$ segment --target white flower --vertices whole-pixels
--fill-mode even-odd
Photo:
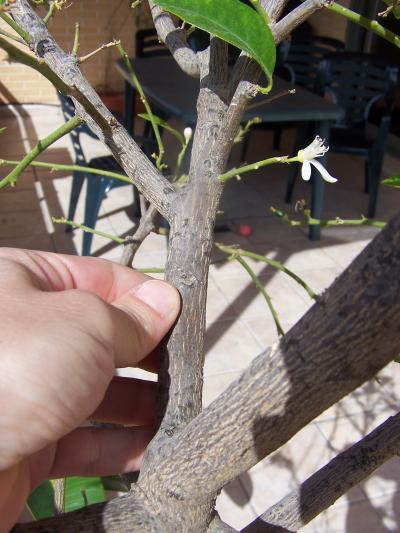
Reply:
[[[193,133],[192,128],[188,127],[185,127],[184,132],[184,136],[186,144],[188,144],[191,138]]]
[[[325,141],[318,136],[317,135],[313,142],[308,146],[302,150],[299,150],[297,155],[298,159],[302,164],[301,174],[304,181],[309,181],[311,176],[311,164],[317,168],[324,180],[330,183],[334,183],[338,180],[330,175],[328,171],[324,168],[322,164],[315,160],[315,158],[323,156],[330,148],[323,145]]]

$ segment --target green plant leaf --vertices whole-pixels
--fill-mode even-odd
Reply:
[[[46,481],[41,484],[32,492],[28,498],[27,502],[27,506],[33,516],[37,520],[53,516],[55,515],[54,498],[54,490],[52,485],[50,481]]]
[[[382,184],[393,187],[398,188],[400,188],[400,175],[396,176],[392,176],[383,180],[382,179]]]
[[[254,9],[246,5],[239,0],[154,0],[156,4],[176,15],[184,21],[217,36],[247,53],[258,62],[269,79],[271,79],[276,59],[276,52],[274,40],[272,33],[264,18]]]
[[[167,130],[175,136],[179,141],[182,145],[185,144],[185,140],[183,135],[179,131],[172,127],[169,123],[157,116],[153,114],[152,117],[154,121],[158,126],[162,127]],[[145,119],[143,120],[151,121],[151,116],[147,113],[139,113],[138,115],[139,117]]]
[[[65,495],[65,512],[68,512],[82,508],[90,504],[100,503],[100,502],[105,501],[105,493],[103,483],[101,477],[80,477],[72,477],[66,478]]]

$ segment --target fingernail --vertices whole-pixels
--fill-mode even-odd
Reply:
[[[177,314],[180,306],[179,295],[176,289],[167,283],[159,280],[149,280],[132,290],[132,294],[137,298],[142,301],[154,310],[163,318],[167,317],[173,313]]]

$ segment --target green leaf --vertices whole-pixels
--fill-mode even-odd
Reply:
[[[382,180],[382,184],[393,187],[398,188],[400,188],[400,175],[398,176],[393,176]]]
[[[179,131],[172,127],[169,123],[157,116],[153,114],[151,119],[150,114],[146,113],[139,113],[138,116],[143,119],[151,122],[152,119],[159,126],[162,127],[167,130],[175,136],[179,141],[182,145],[185,144],[185,140],[183,135]]]
[[[276,59],[276,50],[273,35],[264,18],[257,11],[238,0],[154,0],[156,4],[176,15],[184,21],[217,36],[247,53],[258,62],[269,79],[271,79]]]
[[[27,501],[27,506],[33,516],[37,520],[53,516],[55,515],[54,498],[54,490],[52,485],[50,481],[45,481],[36,488],[30,495]]]
[[[66,478],[65,497],[65,512],[68,512],[79,509],[91,504],[99,503],[106,500],[103,483],[101,477],[80,477],[72,477]]]
[[[6,127],[2,127],[1,129],[0,127],[0,134],[4,132],[7,128]]]

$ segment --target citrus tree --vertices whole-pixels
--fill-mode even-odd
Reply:
[[[317,301],[304,317],[276,344],[257,357],[237,381],[202,411],[205,316],[208,272],[215,220],[225,181],[245,171],[244,167],[229,171],[225,168],[247,104],[260,92],[268,93],[271,86],[277,45],[314,12],[326,8],[341,11],[344,7],[329,0],[306,0],[282,18],[287,0],[252,0],[246,5],[239,0],[148,0],[160,40],[166,43],[179,66],[189,75],[199,79],[198,114],[187,177],[168,180],[163,174],[162,122],[153,115],[142,94],[159,148],[153,160],[148,158],[103,103],[81,71],[77,37],[72,55],[60,48],[47,27],[47,20],[64,4],[63,0],[2,0],[2,18],[17,32],[18,37],[0,35],[0,44],[13,59],[27,64],[47,77],[59,91],[73,98],[77,115],[40,142],[0,183],[2,187],[16,182],[23,170],[50,144],[84,122],[112,152],[129,178],[148,203],[135,235],[124,242],[123,264],[130,265],[136,249],[153,228],[157,211],[169,224],[169,245],[165,276],[181,293],[182,311],[174,329],[162,344],[158,402],[159,428],[145,455],[139,477],[125,496],[31,524],[16,526],[15,531],[89,531],[226,532],[234,530],[220,520],[214,508],[217,495],[225,485],[280,447],[315,417],[370,378],[398,355],[400,308],[400,214],[395,217]],[[332,461],[244,530],[247,532],[298,530],[399,450],[400,422],[398,414]],[[270,158],[262,164],[301,162],[305,168],[326,149],[319,138],[292,158]],[[195,53],[186,42],[192,25],[210,33],[209,47]],[[228,69],[228,42],[242,51],[233,67]],[[139,90],[140,85],[120,42],[115,42]],[[34,7],[46,4],[49,10],[43,20]],[[15,45],[15,39],[28,45],[25,49]],[[392,8],[397,14],[397,2],[386,2]],[[183,150],[188,144],[189,133],[182,140]],[[377,22],[372,31],[381,32]],[[263,73],[267,83],[259,82]]]

